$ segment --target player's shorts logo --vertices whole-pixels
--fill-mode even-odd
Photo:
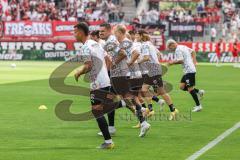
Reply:
[[[153,84],[157,84],[157,80],[153,80]]]

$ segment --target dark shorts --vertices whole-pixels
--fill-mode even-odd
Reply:
[[[132,95],[138,96],[139,92],[142,88],[143,82],[144,82],[144,78],[137,78],[135,79],[129,79],[130,85],[130,91]]]
[[[152,77],[150,77],[147,75],[142,76],[144,77],[144,84],[146,84],[156,87],[163,87],[162,75],[161,77],[161,75],[157,75]]]
[[[114,95],[111,91],[111,87],[104,87],[106,88],[97,89],[99,90],[90,91],[90,96],[92,108],[92,112],[95,118],[98,118],[102,116],[106,113],[108,113],[116,109],[118,105],[118,102],[114,102]]]
[[[181,80],[181,83],[185,83],[186,85],[186,87],[191,87],[195,86],[195,77],[196,73],[188,73],[184,75]]]
[[[125,96],[126,94],[130,92],[129,87],[130,89],[129,77],[128,77],[122,76],[124,77],[111,77],[112,90],[115,91],[113,92],[119,95]]]
[[[90,95],[91,105],[97,105],[101,104],[105,101],[108,100],[106,101],[111,101],[111,99],[108,99],[107,96],[109,94],[114,94],[112,93],[111,92],[111,87],[109,87],[111,86],[99,89],[92,91],[90,91]]]

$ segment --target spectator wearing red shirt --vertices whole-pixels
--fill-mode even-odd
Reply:
[[[234,63],[234,67],[240,67],[239,63],[238,65],[239,59],[238,51],[239,53],[238,44],[238,40],[236,39],[233,44],[232,52],[233,60],[235,64]]]
[[[215,50],[217,58],[217,62],[216,66],[219,67],[220,66],[219,62],[220,64],[221,54],[222,51],[221,48],[223,40],[221,39],[220,38],[216,45],[216,50]]]

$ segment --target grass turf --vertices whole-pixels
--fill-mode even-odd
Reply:
[[[240,70],[228,65],[217,68],[217,67],[209,65],[199,65],[197,76],[197,87],[206,90],[206,96],[202,102],[204,109],[202,112],[191,114],[192,121],[184,119],[174,122],[163,120],[154,120],[150,121],[152,127],[148,135],[143,138],[138,138],[139,130],[130,128],[136,124],[136,119],[128,120],[124,119],[124,115],[130,112],[126,109],[120,109],[116,111],[116,122],[117,132],[113,139],[116,145],[115,150],[99,150],[95,147],[103,142],[102,138],[97,136],[98,129],[95,120],[83,122],[68,122],[60,120],[56,117],[54,112],[55,106],[58,102],[64,99],[70,99],[74,101],[71,111],[76,113],[89,110],[90,102],[88,97],[66,95],[55,92],[48,86],[48,80],[50,73],[62,62],[14,62],[18,66],[14,69],[9,66],[12,62],[4,61],[0,62],[0,127],[0,159],[5,160],[43,160],[41,159],[51,160],[55,159],[62,160],[76,160],[74,159],[87,160],[117,160],[128,159],[141,160],[172,159],[183,160],[204,146],[210,141],[239,121],[239,95],[240,87],[239,83],[240,75]],[[240,145],[238,141],[240,134],[239,129],[212,149],[199,158],[203,160],[238,160],[240,157],[239,151]],[[189,94],[183,92],[178,89],[178,83],[181,77],[182,73],[180,66],[171,67],[164,79],[173,84],[174,90],[170,93],[178,109],[189,117],[189,110],[194,104]],[[49,110],[39,111],[38,108],[42,104],[47,106]],[[70,84],[77,85],[71,76],[66,81]],[[168,113],[168,107],[165,108],[163,113]],[[160,110],[156,104],[154,106],[155,110]],[[81,85],[88,85],[81,81]]]

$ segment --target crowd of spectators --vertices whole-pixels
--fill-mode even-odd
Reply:
[[[138,22],[143,24],[154,23],[158,22],[159,21],[164,22],[162,21],[171,22],[187,22],[185,23],[194,22],[202,22],[205,24],[217,24],[222,22],[221,19],[225,22],[231,22],[232,19],[236,19],[236,16],[238,13],[236,8],[239,7],[240,4],[235,3],[230,0],[216,0],[215,4],[211,5],[205,5],[206,1],[202,0],[200,0],[197,4],[197,6],[195,10],[191,10],[182,8],[178,6],[169,10],[160,10],[160,11],[155,8],[152,8],[148,11],[143,10],[137,17],[135,20],[135,22],[138,18]]]
[[[103,20],[112,22],[115,21],[122,21],[124,17],[124,13],[121,8],[122,8],[123,2],[122,0],[8,0],[8,8],[6,14],[0,14],[1,19],[7,21],[25,20],[38,21],[45,21],[56,20],[67,21],[88,20]],[[0,4],[0,11],[2,6]]]
[[[219,11],[221,10],[215,6],[205,6],[205,2],[204,0],[200,0],[197,5],[196,10],[185,9],[178,6],[170,10],[157,10],[156,7],[148,11],[142,11],[140,15],[138,15],[139,22],[144,24],[151,23],[155,23],[159,21],[164,22],[162,21],[171,22],[187,22],[185,23],[194,22],[202,22],[206,24],[210,24],[219,23],[220,21],[221,16]]]

